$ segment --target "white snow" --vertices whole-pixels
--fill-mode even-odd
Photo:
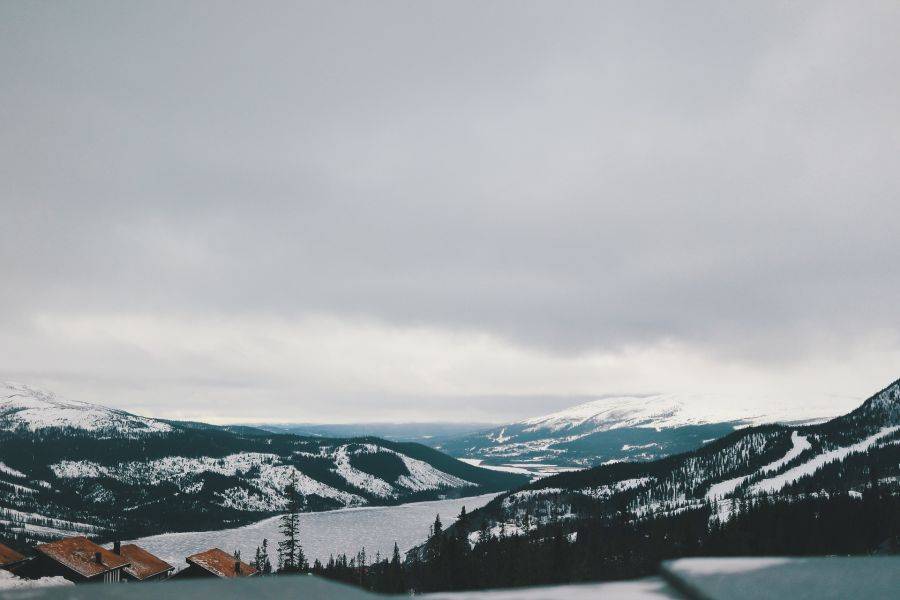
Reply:
[[[349,508],[331,511],[300,514],[300,541],[309,561],[318,558],[325,562],[331,554],[345,553],[353,555],[364,546],[370,558],[378,551],[389,558],[396,540],[402,554],[426,540],[430,526],[438,514],[446,528],[453,522],[463,506],[470,512],[485,505],[499,494],[489,494],[472,497],[404,504],[398,506]],[[142,538],[133,542],[180,568],[185,565],[184,557],[216,546],[228,552],[238,549],[244,557],[251,557],[264,538],[268,539],[271,556],[275,556],[275,546],[281,538],[278,532],[280,517],[272,517],[244,527],[216,531],[169,533]]]
[[[0,590],[52,587],[55,586],[70,586],[75,584],[61,576],[47,577],[32,580],[20,578],[5,570],[0,570]]]
[[[609,497],[617,493],[643,486],[651,482],[652,478],[648,477],[642,477],[622,480],[613,484],[599,486],[592,488],[585,488],[579,491],[584,495],[599,498]]]
[[[235,487],[218,493],[221,506],[250,511],[277,511],[285,508],[286,502],[283,491],[294,475],[299,493],[305,496],[315,495],[336,500],[345,506],[362,506],[368,502],[359,495],[340,490],[312,478],[290,465],[281,464],[281,458],[275,454],[252,452],[241,452],[220,458],[171,456],[144,462],[134,461],[108,466],[91,461],[61,461],[49,466],[56,477],[86,479],[108,477],[119,479],[133,484],[154,485],[164,482],[173,482],[185,493],[197,493],[202,485],[196,478],[203,473],[216,473],[229,476],[242,475],[243,481],[252,486],[253,490]],[[335,447],[323,447],[319,456],[335,460],[334,471],[353,486],[381,498],[398,498],[404,490],[414,492],[471,487],[472,483],[441,471],[425,462],[373,444],[346,444]],[[355,468],[351,463],[351,454],[382,452],[397,455],[409,472],[391,483]]]
[[[206,472],[233,476],[240,472],[245,474],[255,467],[260,470],[255,477],[245,477],[245,481],[255,487],[258,494],[253,500],[239,492],[227,491],[222,500],[224,506],[239,508],[237,501],[243,498],[249,502],[242,510],[259,510],[264,505],[269,510],[280,510],[286,506],[284,490],[294,474],[298,491],[305,496],[315,495],[336,500],[347,506],[357,506],[367,503],[362,497],[339,490],[313,479],[290,465],[280,465],[278,456],[274,454],[244,452],[217,458],[206,457],[196,458],[172,456],[145,462],[126,462],[109,467],[90,461],[64,461],[51,465],[51,469],[58,478],[86,478],[111,477],[135,483],[154,485],[166,481],[174,482],[187,492],[196,484],[191,477]]]
[[[86,431],[109,433],[126,437],[131,437],[152,433],[162,433],[171,431],[172,427],[166,423],[98,405],[62,399],[52,393],[13,382],[0,383],[0,427],[10,430],[21,428],[36,431],[44,429],[69,427]]]
[[[483,459],[467,458],[459,458],[458,460],[474,466],[478,466],[484,469],[527,475],[531,476],[533,480],[562,472],[574,471],[579,469],[575,467],[564,467],[549,463],[511,463],[499,465],[493,465],[483,464]]]
[[[413,491],[424,491],[445,488],[469,487],[475,484],[443,472],[425,462],[396,452],[404,463],[409,473],[398,478],[396,484]]]
[[[8,508],[0,508],[0,522],[16,531],[24,531],[45,533],[59,537],[69,536],[75,534],[95,534],[103,530],[101,528],[90,524],[46,516],[38,513],[31,513]]]
[[[634,445],[624,444],[621,449],[621,451],[627,451],[639,449],[648,449],[654,447],[656,447],[660,444],[653,442],[641,445]]]
[[[678,559],[669,564],[669,568],[674,571],[686,573],[692,575],[703,575],[743,573],[790,563],[791,559],[779,557],[725,557],[723,558],[700,558]]]
[[[661,578],[654,577],[638,580],[539,587],[529,587],[509,589],[460,592],[446,592],[427,594],[420,597],[430,600],[599,600],[609,599],[622,600],[670,600],[674,597],[670,589]]]
[[[827,464],[836,461],[842,460],[850,454],[866,451],[881,439],[900,430],[900,426],[884,427],[878,432],[853,445],[839,448],[819,454],[807,461],[773,477],[762,480],[749,487],[749,492],[755,494],[764,492],[769,493],[774,493],[803,477],[814,473]]]
[[[0,462],[0,472],[14,477],[23,478],[27,478],[27,475],[9,466],[2,462]]]
[[[545,496],[550,496],[560,494],[566,491],[561,488],[542,488],[538,489],[522,490],[511,494],[503,499],[503,506],[508,508],[510,506],[518,502],[528,501]]]
[[[706,495],[706,499],[710,501],[723,498],[732,493],[745,481],[754,475],[759,474],[763,474],[776,471],[796,458],[811,446],[807,438],[794,431],[791,436],[792,446],[785,455],[781,458],[760,468],[756,473],[749,475],[741,476],[716,483],[711,486]]]
[[[581,435],[626,427],[638,427],[662,429],[692,425],[738,421],[755,424],[798,421],[840,414],[841,407],[809,404],[797,406],[773,403],[768,399],[708,394],[665,394],[631,395],[602,398],[559,411],[520,422],[528,432],[544,431],[557,432],[585,426],[588,431],[580,431]]]
[[[37,490],[29,487],[1,480],[0,481],[0,486],[6,486],[13,489],[16,493],[33,494],[37,493]]]
[[[364,472],[353,467],[350,463],[350,459],[346,445],[339,447],[334,455],[337,474],[351,485],[357,488],[366,490],[379,497],[385,498],[394,496],[394,489],[389,483],[368,473]]]
[[[473,486],[473,483],[443,472],[425,462],[405,455],[388,448],[370,444],[339,445],[332,455],[337,466],[336,472],[354,487],[366,490],[373,494],[384,498],[399,497],[398,487],[411,491],[425,491],[446,488],[459,488]],[[392,454],[398,457],[404,464],[409,474],[400,476],[393,484],[355,468],[350,463],[351,454],[377,453],[376,452]],[[323,453],[328,456],[328,451],[323,449]]]

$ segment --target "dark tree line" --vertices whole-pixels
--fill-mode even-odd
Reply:
[[[402,560],[396,544],[392,556],[369,559],[363,549],[355,556],[331,557],[325,565],[316,560],[308,572],[382,593],[395,593],[464,590],[634,578],[654,574],[662,560],[693,556],[865,554],[875,552],[897,553],[900,536],[900,496],[869,488],[861,498],[845,495],[812,495],[802,498],[761,497],[737,502],[732,516],[720,524],[709,505],[662,517],[634,519],[625,511],[541,527],[525,535],[493,535],[484,522],[473,534],[464,509],[455,525],[445,530],[439,516],[431,526],[429,540]]]

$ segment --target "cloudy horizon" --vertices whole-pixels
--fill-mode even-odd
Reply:
[[[894,2],[699,3],[687,8],[668,3],[405,2],[85,3],[7,2],[0,5],[0,167],[4,184],[0,204],[0,377],[146,415],[223,422],[514,421],[602,396],[659,393],[712,394],[739,411],[837,415],[900,376],[900,240],[895,225],[900,217],[900,5]]]

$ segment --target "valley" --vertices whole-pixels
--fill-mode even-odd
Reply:
[[[347,508],[321,512],[302,513],[299,517],[299,528],[304,552],[310,563],[317,559],[324,563],[333,555],[345,554],[353,556],[364,547],[371,560],[379,553],[383,557],[390,557],[395,541],[402,554],[425,541],[428,535],[428,527],[438,514],[446,525],[452,524],[463,507],[470,511],[482,507],[497,495],[493,493],[471,497],[410,503],[394,506]],[[184,557],[210,547],[218,547],[231,552],[238,549],[244,557],[251,557],[264,538],[272,544],[281,538],[279,531],[280,517],[271,517],[252,524],[236,528],[195,532],[166,533],[137,539],[132,542],[173,564],[180,564]]]
[[[100,406],[61,399],[52,393],[9,382],[0,389],[0,491],[0,526],[10,535],[39,540],[88,532],[96,537],[131,536],[195,529],[220,529],[247,524],[282,512],[288,504],[283,490],[294,480],[305,512],[465,497],[506,490],[527,483],[526,476],[482,469],[457,460],[431,448],[413,442],[393,442],[373,437],[341,439],[275,434],[252,428],[233,428],[151,419]]]

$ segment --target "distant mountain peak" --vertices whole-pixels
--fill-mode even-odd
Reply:
[[[126,437],[151,433],[164,433],[172,430],[171,425],[162,421],[138,416],[123,411],[85,402],[64,399],[51,392],[16,382],[2,382],[0,386],[0,429],[8,430],[25,429],[32,431],[51,429],[72,429],[109,434]]]
[[[549,414],[525,420],[521,423],[527,426],[526,431],[545,430],[555,432],[577,429],[589,428],[593,431],[601,431],[625,427],[643,427],[662,428],[705,423],[710,420],[688,414],[685,410],[685,402],[680,398],[669,393],[649,396],[620,396],[597,399]]]

